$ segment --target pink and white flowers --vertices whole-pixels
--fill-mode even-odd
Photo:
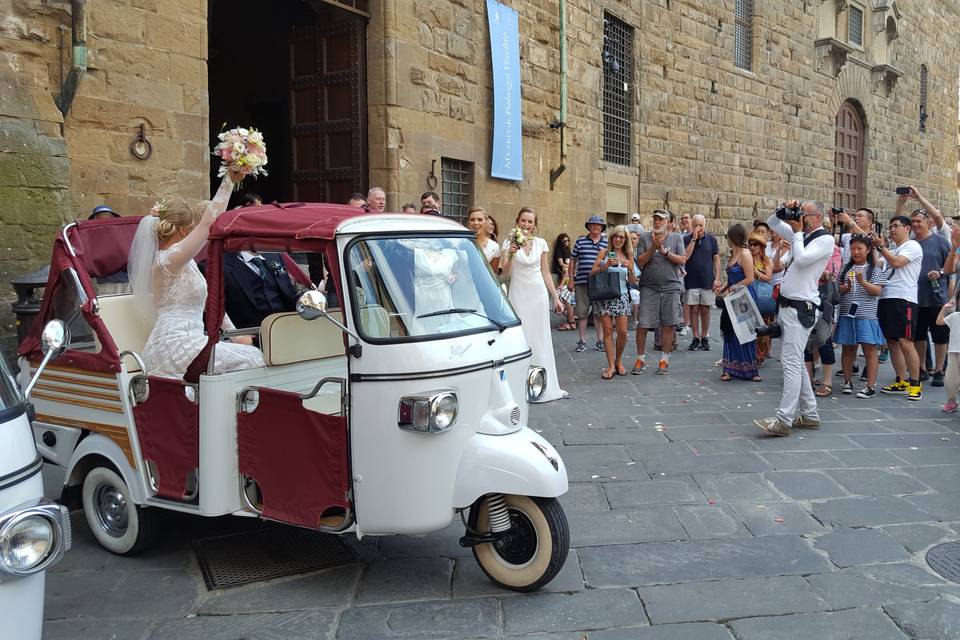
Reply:
[[[250,176],[268,175],[265,165],[268,161],[265,144],[262,133],[252,128],[235,128],[219,133],[219,142],[212,153],[221,159],[221,165],[218,171],[218,177],[223,177],[231,171],[240,174],[241,179]]]

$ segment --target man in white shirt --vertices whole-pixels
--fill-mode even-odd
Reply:
[[[754,424],[770,435],[788,436],[791,428],[820,429],[820,422],[816,400],[804,362],[804,352],[809,336],[818,316],[820,303],[818,282],[834,250],[834,238],[823,227],[824,207],[820,202],[806,201],[802,205],[793,199],[782,210],[788,214],[799,208],[800,219],[781,220],[775,212],[767,221],[772,230],[791,241],[792,261],[781,282],[778,302],[780,306],[779,321],[782,328],[782,350],[783,386],[781,400],[776,416],[754,420]]]
[[[920,361],[913,343],[917,326],[918,302],[918,283],[923,255],[920,243],[910,239],[911,221],[905,215],[892,218],[888,226],[889,234],[896,246],[894,250],[890,250],[882,237],[875,237],[873,241],[888,269],[892,269],[888,282],[881,293],[878,305],[878,318],[891,355],[891,361],[897,376],[895,382],[882,388],[882,392],[888,394],[907,395],[909,400],[921,400],[922,390],[919,380]]]
[[[906,211],[906,202],[911,199],[918,202],[923,212],[928,215],[932,219],[930,227],[932,231],[940,235],[949,243],[951,240],[952,223],[943,216],[941,211],[937,208],[927,199],[913,186],[913,185],[909,185],[909,193],[898,195],[894,216],[905,216],[909,215]]]

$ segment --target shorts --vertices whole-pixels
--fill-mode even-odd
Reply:
[[[681,295],[680,291],[664,292],[646,287],[640,287],[640,301],[638,327],[652,329],[662,326],[675,326],[683,323],[683,316],[680,301]]]
[[[611,299],[597,300],[592,303],[596,314],[603,317],[621,317],[629,315],[630,309],[629,297],[625,292],[623,295]]]
[[[640,293],[639,289],[631,288],[629,291],[630,300],[631,304],[635,306],[640,304]]]
[[[886,342],[877,319],[851,318],[847,316],[841,316],[838,321],[833,338],[834,343],[842,345],[856,345],[860,344],[877,345],[882,345]]]
[[[717,295],[710,289],[702,288],[686,289],[683,302],[685,305],[698,306],[714,306]]]
[[[589,315],[591,311],[591,307],[588,292],[588,284],[575,284],[575,317],[578,319],[586,319]]]
[[[888,340],[908,339],[913,340],[916,334],[918,305],[903,299],[887,298],[878,300],[878,318],[884,337]]]
[[[832,340],[828,338],[824,344],[817,348],[820,356],[820,362],[825,365],[833,365],[836,361],[836,356]],[[813,352],[809,349],[804,349],[804,362],[813,362]],[[826,384],[830,384],[828,380]]]
[[[935,345],[949,344],[949,328],[945,325],[936,325],[936,319],[942,306],[918,306],[915,340],[925,341],[928,340],[928,331],[932,340]]]

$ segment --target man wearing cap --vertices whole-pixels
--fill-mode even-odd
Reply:
[[[88,220],[118,218],[121,216],[106,205],[99,205],[94,208],[88,218]]]
[[[636,250],[637,261],[642,270],[640,278],[640,298],[639,317],[636,336],[638,354],[632,373],[641,374],[645,369],[645,358],[644,354],[647,331],[660,327],[662,349],[657,373],[664,376],[669,370],[669,355],[673,349],[675,326],[682,323],[681,297],[683,286],[680,269],[687,261],[683,239],[679,234],[668,232],[668,225],[671,218],[671,213],[663,209],[656,209],[653,213],[653,232],[641,234],[639,245]]]
[[[575,352],[582,352],[586,350],[586,327],[591,308],[588,292],[588,281],[593,266],[601,250],[607,249],[607,240],[604,232],[606,225],[601,217],[593,214],[584,225],[588,234],[578,238],[573,247],[568,267],[569,289],[575,291],[575,315],[577,319],[578,340]],[[599,351],[604,351],[601,322],[595,321],[597,340],[595,348]]]

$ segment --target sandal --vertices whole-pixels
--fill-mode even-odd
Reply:
[[[569,331],[575,329],[576,327],[568,323],[564,323],[558,326],[558,331]]]
[[[613,370],[610,370],[608,374],[608,372],[604,372],[601,376],[602,379],[607,380],[612,380],[615,374]]]
[[[616,368],[616,375],[621,376],[626,376],[628,372],[622,365]]]
[[[763,381],[761,377],[759,376],[753,376],[751,380],[754,382],[761,382]]]
[[[821,385],[815,390],[815,396],[820,397],[827,397],[832,395],[832,387],[828,385]]]
[[[727,373],[723,373],[720,378],[720,380],[724,382],[728,382],[732,379],[731,375]]]

